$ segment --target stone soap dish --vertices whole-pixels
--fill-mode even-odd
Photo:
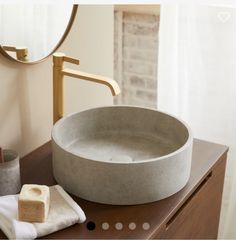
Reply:
[[[111,106],[91,109],[71,115],[60,120],[54,125],[52,132],[53,154],[53,170],[56,180],[69,192],[87,200],[102,203],[120,205],[141,204],[156,201],[172,195],[177,192],[185,186],[189,178],[191,166],[192,144],[193,138],[190,130],[186,124],[180,120],[172,116],[156,110],[145,108],[130,106]]]

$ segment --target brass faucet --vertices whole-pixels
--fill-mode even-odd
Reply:
[[[63,80],[64,76],[67,76],[90,81],[98,83],[103,84],[109,87],[113,96],[115,96],[119,94],[120,93],[120,89],[117,83],[117,82],[112,79],[104,77],[99,75],[95,75],[75,70],[67,68],[64,68],[63,63],[66,62],[72,63],[77,65],[81,62],[77,59],[65,56],[65,54],[61,53],[54,53],[53,56],[53,123],[56,123],[59,119],[63,117],[64,111],[64,99]]]
[[[25,61],[24,62],[28,61],[28,57],[27,59],[28,53],[28,49],[26,47],[12,46],[2,46],[2,48],[6,51],[15,52],[16,54],[16,58],[21,61]]]

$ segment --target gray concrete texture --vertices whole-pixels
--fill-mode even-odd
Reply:
[[[177,192],[185,186],[189,178],[191,166],[192,142],[193,141],[191,131],[186,124],[172,116],[153,109],[130,106],[111,106],[91,109],[68,116],[62,119],[55,124],[52,131],[53,155],[53,170],[56,180],[69,192],[87,200],[107,204],[122,205],[141,204],[156,201],[172,195]]]

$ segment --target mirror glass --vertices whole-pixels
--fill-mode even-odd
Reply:
[[[0,4],[0,37],[1,53],[10,58],[25,63],[32,63],[40,61],[55,51],[64,40],[73,22],[78,6],[70,4],[42,4],[29,3],[25,4]]]

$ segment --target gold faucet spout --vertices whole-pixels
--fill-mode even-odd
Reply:
[[[53,56],[53,122],[56,123],[59,119],[63,117],[64,111],[64,91],[63,87],[64,85],[63,80],[64,76],[67,76],[76,78],[93,82],[105,85],[109,87],[113,96],[119,95],[120,91],[120,90],[119,86],[116,81],[110,78],[105,77],[88,73],[67,68],[63,67],[64,62],[67,62],[79,65],[79,60],[65,56],[65,54],[61,53],[54,53]]]
[[[109,87],[113,96],[115,96],[119,94],[120,93],[120,89],[116,81],[112,79],[98,75],[94,75],[89,73],[84,72],[71,69],[65,68],[67,69],[63,69],[62,74],[67,76],[76,78],[80,79],[94,82],[105,85]]]

